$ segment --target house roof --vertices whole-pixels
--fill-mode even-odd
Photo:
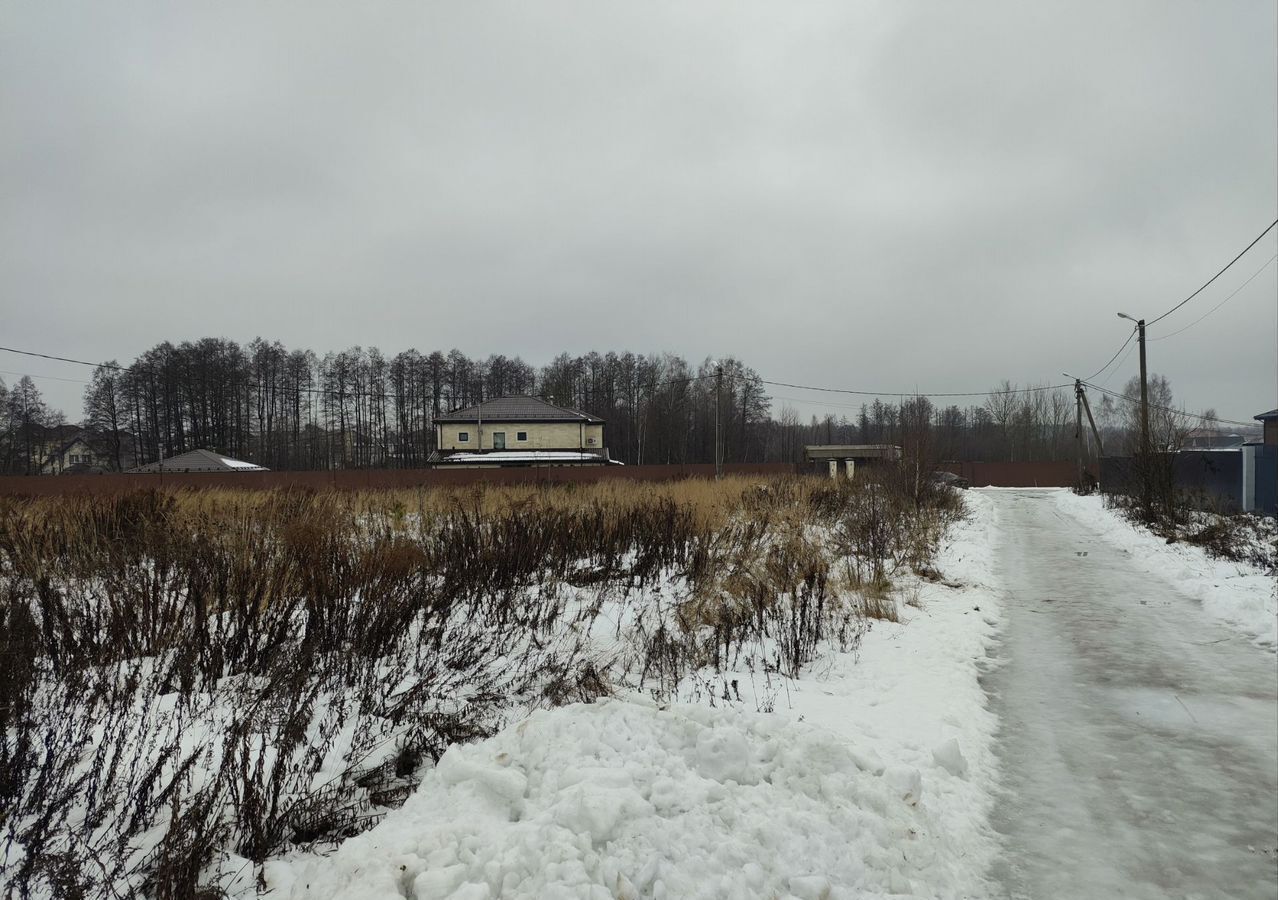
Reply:
[[[602,419],[576,409],[557,406],[535,397],[527,396],[509,396],[488,400],[476,405],[455,410],[435,418],[436,423],[468,423],[481,421],[502,422],[583,422],[591,424],[604,424]]]
[[[221,455],[205,449],[196,449],[176,456],[129,470],[130,473],[144,474],[166,472],[220,472],[224,473],[256,471],[267,471],[264,467]]]
[[[1278,419],[1278,408],[1264,413],[1259,414],[1254,417],[1257,420],[1262,421]]]

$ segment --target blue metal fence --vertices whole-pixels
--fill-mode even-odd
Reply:
[[[1254,486],[1255,511],[1264,515],[1278,516],[1278,445],[1255,445],[1255,463]]]
[[[1267,515],[1278,515],[1278,445],[1250,445],[1244,448],[1225,450],[1188,450],[1163,456],[1170,465],[1176,487],[1199,505],[1224,513],[1237,513],[1250,506],[1255,512]],[[1135,462],[1132,457],[1107,457],[1100,460],[1100,480],[1102,492],[1132,494],[1137,488]],[[1249,485],[1244,476],[1244,452],[1254,453],[1253,477]]]

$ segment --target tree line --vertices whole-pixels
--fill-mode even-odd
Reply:
[[[434,419],[442,413],[508,394],[534,395],[605,419],[605,442],[612,457],[628,464],[713,463],[718,432],[725,462],[799,462],[805,443],[907,443],[923,439],[939,459],[1000,460],[1071,460],[1075,452],[1073,393],[1062,389],[1019,388],[1008,381],[995,387],[982,403],[939,406],[924,396],[860,404],[833,401],[834,412],[804,417],[784,399],[773,399],[760,375],[737,358],[706,359],[695,365],[675,354],[562,353],[541,368],[504,354],[475,359],[460,352],[406,350],[390,358],[375,348],[356,347],[322,355],[259,338],[243,345],[221,337],[157,345],[126,365],[110,359],[96,368],[84,393],[81,425],[94,435],[108,469],[151,462],[203,447],[273,469],[408,468],[425,465],[434,447]],[[9,473],[38,473],[50,433],[67,418],[46,404],[33,381],[25,376],[8,389],[0,380],[0,468]]]

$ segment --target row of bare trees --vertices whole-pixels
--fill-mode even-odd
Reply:
[[[681,463],[713,460],[717,406],[727,461],[761,461],[765,455],[769,403],[757,374],[736,359],[722,358],[722,392],[716,396],[715,364],[707,360],[695,368],[679,356],[624,353],[560,355],[539,370],[517,357],[470,358],[459,351],[423,353],[412,349],[389,358],[375,348],[355,348],[322,356],[259,339],[243,347],[230,340],[209,338],[194,342],[159,344],[125,367],[112,359],[96,369],[84,399],[84,426],[137,444],[137,462],[144,463],[202,446],[278,469],[414,467],[424,464],[434,448],[434,420],[439,414],[501,396],[530,394],[596,415],[607,421],[607,443],[613,457],[628,463]]]
[[[776,411],[761,376],[737,359],[722,358],[722,390],[717,392],[716,363],[708,359],[695,366],[675,354],[563,353],[539,369],[517,357],[470,358],[461,352],[407,350],[389,358],[375,348],[357,347],[320,356],[259,338],[243,346],[227,339],[207,338],[192,342],[158,344],[126,366],[110,359],[96,369],[84,395],[83,426],[94,433],[108,469],[153,461],[196,448],[208,448],[276,469],[416,467],[424,464],[434,448],[434,420],[439,414],[503,395],[530,394],[596,415],[606,420],[606,442],[613,457],[628,463],[706,463],[715,459],[716,409],[726,462],[799,462],[806,443],[925,443],[934,458],[997,461],[1073,459],[1076,446],[1072,392],[1057,387],[1001,383],[981,403],[938,405],[925,397],[902,396],[897,401],[831,405],[848,413],[804,417],[784,399]],[[28,377],[7,390],[0,381],[0,466],[6,472],[40,472],[40,434],[66,420],[48,407]],[[1121,447],[1136,423],[1132,405],[1107,399],[1097,407],[1107,446]],[[1152,389],[1161,406],[1171,407],[1170,385],[1156,376]],[[1163,431],[1182,429],[1179,419]]]

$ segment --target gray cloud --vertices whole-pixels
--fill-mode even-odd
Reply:
[[[1125,336],[1115,310],[1155,316],[1198,286],[1275,216],[1278,194],[1273,4],[1129,3],[806,4],[582,2],[352,5],[348,4],[36,4],[10,9],[0,30],[0,315],[6,344],[78,357],[127,359],[159,340],[262,335],[321,351],[355,344],[518,354],[538,364],[561,350],[617,349],[739,355],[770,379],[893,391],[982,389],[1003,378],[1042,381],[1100,366]],[[1243,416],[1274,406],[1278,385],[1278,287],[1272,266],[1225,307],[1183,335],[1151,346],[1151,363],[1190,405]],[[1278,247],[1273,234],[1165,328],[1187,324],[1248,278]],[[5,356],[0,369],[87,378],[72,367]],[[77,385],[49,380],[41,388],[74,416]]]

